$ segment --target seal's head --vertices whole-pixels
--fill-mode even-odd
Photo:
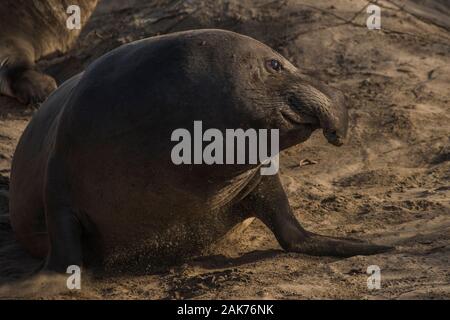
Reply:
[[[322,128],[324,135],[329,143],[338,146],[342,145],[347,134],[348,122],[348,115],[344,96],[340,91],[324,84],[303,73],[301,69],[294,66],[286,59],[272,49],[253,39],[245,45],[253,50],[252,58],[247,59],[243,58],[234,68],[250,71],[244,74],[240,73],[239,76],[243,76],[248,79],[241,79],[238,83],[245,83],[244,96],[252,101],[247,105],[262,117],[265,126],[280,129],[280,142],[283,148],[306,140],[315,129]]]
[[[196,59],[190,59],[188,68],[195,70],[192,82],[199,81],[199,70],[203,70],[208,84],[199,89],[197,103],[201,101],[201,95],[215,93],[216,97],[214,100],[219,106],[214,112],[222,113],[220,120],[224,123],[228,120],[230,126],[276,129],[280,129],[280,145],[282,149],[304,141],[308,138],[315,129],[322,128],[325,138],[332,144],[338,146],[342,145],[347,133],[348,117],[344,96],[341,92],[314,79],[292,64],[281,55],[262,43],[252,38],[231,32],[220,30],[205,30],[196,32],[191,35],[199,38],[197,48],[190,48],[195,54]],[[214,85],[216,79],[220,79],[219,88]],[[220,106],[223,101],[227,103]]]

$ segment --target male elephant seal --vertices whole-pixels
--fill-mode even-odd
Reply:
[[[36,114],[22,136],[13,159],[10,190],[11,222],[18,239],[33,256],[46,257],[46,268],[64,272],[68,266],[86,264],[95,258],[130,257],[137,253],[166,259],[198,253],[238,223],[249,217],[257,217],[267,225],[285,250],[315,255],[348,256],[383,252],[389,248],[347,239],[333,238],[317,235],[303,229],[293,215],[278,175],[261,176],[260,165],[208,165],[204,164],[176,165],[171,161],[171,133],[178,128],[192,129],[194,121],[201,120],[204,128],[216,128],[222,132],[227,128],[254,128],[279,129],[281,150],[307,140],[313,131],[321,127],[330,144],[341,145],[347,130],[347,113],[341,93],[306,77],[288,61],[265,45],[249,37],[222,30],[197,30],[150,38],[128,44],[112,51],[92,63],[85,72],[70,79],[51,95]]]
[[[78,5],[80,9],[81,23],[85,24],[99,0],[1,0],[0,5],[0,94],[11,96],[16,98],[23,103],[42,102],[56,87],[56,83],[53,78],[37,70],[34,62],[43,57],[56,52],[65,53],[74,42],[79,34],[80,30],[76,29],[69,30],[65,24],[68,18],[67,9],[70,5]]]

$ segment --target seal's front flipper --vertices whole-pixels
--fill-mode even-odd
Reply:
[[[46,214],[48,231],[50,240],[50,248],[46,263],[45,262],[44,270],[49,271],[53,271],[61,273],[66,273],[69,266],[82,266],[82,255],[81,234],[82,232],[81,225],[73,210],[69,208],[64,208],[54,209],[50,207]]]
[[[310,235],[308,238],[300,243],[294,243],[288,250],[290,251],[319,256],[349,257],[357,255],[371,255],[386,252],[394,249],[394,247],[377,245],[360,241],[361,240],[337,240],[336,238],[317,235]]]
[[[56,81],[52,77],[32,69],[29,69],[22,72],[15,74],[11,76],[10,85],[12,94],[21,102],[25,104],[34,103],[39,103],[44,101],[57,87]]]
[[[19,62],[15,59],[5,58],[0,63],[0,94],[17,98],[22,103],[26,104],[43,102],[57,87],[56,81],[50,76],[42,73],[34,69],[34,64],[31,60],[25,63],[23,61]]]
[[[360,240],[345,238],[328,237],[314,234],[303,229],[292,213],[289,203],[278,176],[264,176],[256,188],[240,203],[240,207],[247,212],[251,212],[264,222],[272,231],[283,249],[289,251],[303,253],[311,255],[324,256],[348,257],[358,255],[370,255],[385,252],[393,249],[392,247],[375,245]]]

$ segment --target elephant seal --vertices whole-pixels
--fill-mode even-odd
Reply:
[[[41,58],[57,52],[64,53],[71,47],[80,33],[79,29],[68,30],[66,22],[69,16],[66,12],[69,5],[76,5],[80,7],[81,22],[84,26],[97,4],[98,0],[1,0],[0,5],[0,94],[17,98],[23,104],[41,102],[57,87],[55,80],[50,76],[42,73],[36,69],[35,62]]]
[[[204,128],[216,128],[222,132],[228,128],[262,128],[279,130],[280,150],[307,140],[314,130],[321,128],[330,144],[341,145],[346,134],[348,120],[344,97],[339,91],[311,79],[269,47],[249,37],[223,30],[208,29],[177,33],[140,40],[117,48],[92,63],[84,72],[68,80],[47,99],[23,133],[13,158],[10,191],[10,210],[12,226],[18,239],[33,256],[47,257],[45,269],[64,272],[69,265],[88,265],[95,259],[105,262],[112,258],[125,261],[142,254],[159,259],[190,256],[200,252],[245,218],[256,217],[267,225],[285,250],[315,255],[348,256],[383,252],[390,248],[348,239],[332,238],[314,234],[303,229],[295,218],[278,175],[260,175],[261,164],[207,164],[175,165],[171,159],[171,134],[178,128],[191,129],[193,121],[202,120]]]

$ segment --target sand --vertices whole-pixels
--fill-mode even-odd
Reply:
[[[83,32],[76,46],[68,54],[40,60],[39,66],[62,82],[104,53],[124,43],[158,34],[197,28],[223,28],[246,34],[264,42],[280,52],[298,66],[344,91],[351,98],[349,142],[339,149],[328,144],[319,131],[307,142],[283,152],[281,159],[282,180],[296,216],[308,230],[330,235],[350,236],[396,246],[396,251],[367,257],[360,256],[344,259],[311,256],[283,252],[270,232],[257,219],[246,229],[213,248],[210,254],[173,267],[138,275],[83,275],[82,290],[67,292],[52,291],[44,276],[21,282],[15,282],[39,267],[41,262],[30,258],[15,241],[8,222],[8,180],[13,152],[20,135],[34,111],[6,97],[0,98],[0,298],[90,299],[319,299],[450,299],[450,27],[449,23],[450,7],[447,1],[377,1],[382,10],[382,30],[368,30],[365,25],[367,0],[322,1],[202,0],[180,1],[113,1],[104,0]],[[378,265],[381,271],[381,289],[368,290],[366,270],[369,265]]]

